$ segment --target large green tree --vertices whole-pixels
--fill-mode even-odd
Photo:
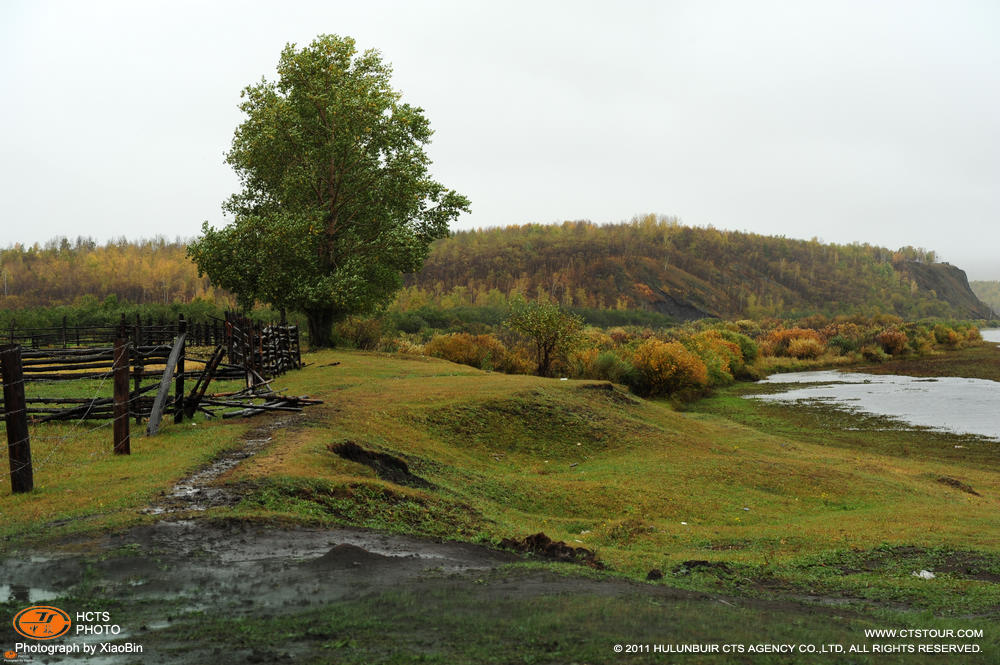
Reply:
[[[422,109],[405,103],[391,85],[391,69],[374,49],[359,53],[352,38],[321,35],[306,48],[287,45],[280,57],[277,81],[264,80],[243,90],[245,120],[237,128],[227,160],[241,179],[242,189],[222,206],[235,220],[220,231],[203,225],[203,235],[190,246],[190,254],[199,269],[219,285],[234,292],[244,307],[258,300],[306,314],[313,345],[330,345],[332,323],[349,314],[370,312],[387,303],[401,284],[401,273],[419,270],[433,240],[447,235],[449,222],[468,209],[469,200],[432,179],[425,147],[433,135]]]

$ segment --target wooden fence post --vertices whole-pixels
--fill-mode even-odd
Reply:
[[[2,373],[5,417],[12,492],[17,493],[30,492],[33,488],[33,474],[21,359],[21,347],[17,345],[9,345],[0,349],[0,373]]]
[[[129,360],[128,345],[125,337],[117,337],[114,342],[114,363],[113,367],[114,405],[113,412],[114,454],[130,454],[129,407]]]
[[[174,423],[182,423],[184,419],[184,382],[186,341],[187,323],[181,313],[178,320],[178,336],[181,341],[181,347],[177,362],[175,386],[175,410]]]
[[[298,369],[302,367],[301,354],[301,347],[299,327],[295,325],[295,332],[294,336],[295,350],[296,368]]]
[[[133,389],[138,397],[144,373],[144,363],[141,348],[145,343],[140,315],[137,312],[135,318],[136,322],[133,334],[134,350]],[[141,425],[142,421],[142,414],[140,409],[137,404],[134,409],[130,409],[134,414],[136,425]]]

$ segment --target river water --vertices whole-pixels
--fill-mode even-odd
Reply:
[[[817,401],[846,410],[889,417],[911,425],[962,434],[972,434],[1000,441],[1000,382],[978,379],[951,377],[932,378],[840,372],[833,370],[777,374],[769,376],[763,383],[788,385],[788,391],[749,397],[766,401],[792,403],[796,402]],[[984,340],[1000,343],[1000,329],[982,330]]]
[[[993,329],[985,329],[981,330],[981,334],[984,340],[997,343],[1000,343],[1000,328]]]

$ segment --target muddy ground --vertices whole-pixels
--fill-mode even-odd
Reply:
[[[421,580],[471,574],[492,569],[516,559],[514,555],[464,543],[442,543],[357,529],[322,529],[292,528],[230,520],[172,519],[87,541],[68,542],[48,552],[23,552],[0,561],[0,576],[11,599],[24,605],[68,600],[57,604],[66,611],[111,611],[111,622],[121,626],[123,633],[114,637],[119,641],[149,642],[152,635],[179,620],[194,620],[202,613],[231,618],[275,616],[398,588]],[[205,648],[179,649],[168,640],[159,651],[146,653],[141,663],[206,663]],[[135,657],[121,656],[86,660],[90,663],[135,663]],[[79,658],[37,657],[37,662],[81,662]],[[221,660],[211,657],[212,662],[247,662],[236,652]],[[5,645],[15,636],[3,634]]]
[[[46,552],[21,552],[0,562],[0,576],[15,608],[50,603],[72,614],[86,611],[109,612],[108,624],[121,626],[119,635],[59,638],[65,644],[137,643],[143,646],[143,654],[39,655],[18,662],[41,663],[225,665],[241,663],[492,662],[621,662],[612,650],[616,640],[691,639],[671,615],[724,612],[825,621],[844,612],[779,602],[769,603],[680,590],[660,585],[597,576],[569,575],[535,567],[508,566],[522,556],[474,544],[441,542],[358,529],[310,529],[231,520],[169,519],[93,539],[68,541]],[[18,640],[8,624],[0,628],[0,641],[7,650]],[[725,625],[705,628],[718,639],[733,632]],[[583,642],[591,655],[578,661],[573,657]],[[574,606],[583,606],[581,620],[574,619]],[[537,619],[542,626],[520,630]]]

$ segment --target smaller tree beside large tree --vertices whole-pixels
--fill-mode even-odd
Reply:
[[[242,189],[222,206],[235,220],[220,231],[204,225],[202,236],[188,247],[200,274],[207,274],[214,283],[233,292],[244,309],[259,301],[307,315],[311,343],[322,347],[332,343],[331,325],[350,314],[368,313],[388,303],[402,284],[402,273],[419,270],[433,240],[448,235],[448,223],[470,207],[468,199],[429,177],[430,161],[424,149],[432,134],[422,109],[404,103],[390,84],[391,69],[374,49],[359,54],[353,39],[324,34],[303,49],[288,44],[280,56],[277,82],[264,80],[243,90],[245,121],[237,128],[227,160],[241,180]]]
[[[519,299],[512,302],[511,311],[504,325],[522,333],[531,339],[535,346],[537,367],[537,375],[545,377],[550,376],[552,363],[556,358],[572,349],[579,339],[583,326],[583,320],[578,316],[571,314],[556,304],[543,301],[527,301]]]

